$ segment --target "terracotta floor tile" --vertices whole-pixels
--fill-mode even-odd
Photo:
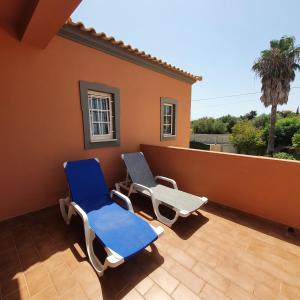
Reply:
[[[51,236],[45,235],[41,240],[36,243],[36,247],[39,255],[43,260],[48,258],[49,257],[58,250],[59,250],[59,245],[57,245]]]
[[[71,270],[75,270],[77,268],[81,261],[74,255],[71,249],[68,248],[63,251],[62,252],[63,260],[67,263]]]
[[[150,289],[144,296],[146,300],[171,300],[172,298],[161,288],[157,285],[155,283]]]
[[[229,286],[229,287],[226,292],[226,296],[231,299],[234,300],[241,300],[239,299],[246,300],[254,300],[255,298],[254,294],[247,292],[243,289],[233,283],[232,282]],[[266,297],[265,299],[267,299]]]
[[[193,272],[196,274],[205,281],[208,282],[216,288],[225,293],[227,290],[229,286],[230,282],[230,280],[226,278],[222,275],[202,263],[197,263],[195,267],[193,268]]]
[[[255,279],[256,282],[260,283],[269,287],[276,292],[277,290],[279,293],[281,283],[279,279],[276,278],[276,277],[261,270],[259,266],[255,267],[245,263],[240,263],[238,267],[239,271]]]
[[[62,294],[69,289],[71,289],[76,283],[76,281],[72,275],[71,271],[67,265],[65,264],[60,264],[57,268],[50,273],[51,278],[57,291],[60,295]]]
[[[30,231],[27,229],[23,229],[23,230],[19,232],[16,234],[14,234],[13,238],[17,249],[21,249],[29,247],[31,247],[34,245],[33,240],[32,240]]]
[[[24,286],[19,289],[14,291],[14,292],[9,294],[9,295],[3,297],[3,300],[26,300],[30,299],[30,294],[29,296],[28,290],[26,286]]]
[[[161,253],[163,255],[164,259],[162,266],[165,270],[169,271],[175,264],[178,264],[171,256],[164,252],[162,250]]]
[[[19,273],[12,274],[0,282],[1,292],[3,296],[6,296],[14,292],[15,291],[19,290],[24,287],[26,287],[26,283],[24,275],[22,272],[17,272]]]
[[[201,299],[206,300],[229,300],[229,298],[225,296],[225,294],[221,292],[209,284],[205,284],[205,285],[201,291],[199,295]]]
[[[13,249],[7,249],[0,254],[0,270],[3,270],[11,268],[16,268],[20,267],[20,265],[17,254],[17,253],[14,247]]]
[[[92,293],[90,293],[89,300],[101,300],[105,299],[101,288],[98,289]]]
[[[152,287],[154,283],[152,279],[150,277],[146,277],[140,281],[135,287],[140,294],[143,295]]]
[[[182,283],[192,291],[197,294],[199,293],[205,283],[203,279],[201,279],[192,272],[177,263],[177,264],[172,265],[174,266],[170,268],[169,273],[175,277],[176,279]]]
[[[159,268],[149,275],[149,276],[154,282],[162,288],[169,294],[171,294],[175,289],[179,283],[177,279],[176,279],[166,271],[162,268]]]
[[[227,260],[218,265],[214,270],[221,274],[226,278],[233,282],[250,293],[253,293],[255,282],[255,278],[252,277],[247,274],[247,272],[244,272],[238,269],[238,264],[236,260],[232,259],[227,259]]]
[[[24,272],[28,271],[32,269],[41,264],[41,260],[35,248],[31,246],[30,247],[26,247],[18,249],[18,255],[20,259],[21,265]]]
[[[2,282],[9,281],[17,274],[22,273],[23,271],[20,265],[14,266],[15,265],[9,266],[9,265],[5,268],[0,269],[0,287]]]
[[[58,268],[63,264],[65,263],[64,260],[63,254],[59,251],[52,254],[52,255],[43,261],[44,266],[48,269],[49,272],[53,272],[54,271]]]
[[[194,215],[189,218],[181,219],[171,228],[164,226],[165,234],[155,242],[155,246],[149,247],[119,267],[106,270],[104,276],[99,279],[86,258],[82,227],[75,218],[71,226],[66,226],[61,217],[57,206],[0,223],[0,243],[8,246],[0,248],[0,286],[5,297],[0,295],[0,299],[29,299],[30,294],[34,295],[31,299],[91,299],[118,299],[122,298],[133,299],[191,299],[195,298],[208,299],[269,299],[275,300],[300,299],[300,240],[298,231],[292,236],[287,236],[285,228],[230,209],[211,204],[206,206],[201,215]],[[156,226],[161,225],[158,221],[153,219],[151,223]],[[150,202],[149,217],[154,216]],[[136,212],[144,210],[142,205]]]
[[[34,300],[58,300],[60,299],[57,293],[57,292],[54,287],[50,287],[32,297],[31,299]]]
[[[15,250],[15,245],[14,240],[12,236],[13,235],[6,235],[0,238],[0,245],[3,247],[0,247],[0,254],[7,251],[14,250]]]
[[[198,261],[200,261],[212,268],[213,268],[219,263],[221,259],[220,256],[214,256],[208,253],[207,250],[208,249],[200,249],[195,246],[191,245],[186,251],[186,253],[187,253],[193,257]]]
[[[51,281],[50,277],[46,269],[43,265],[40,265],[33,269],[28,271],[29,272],[25,272],[25,276],[29,290],[30,295],[33,296],[49,287],[53,285]]]
[[[190,269],[196,264],[196,260],[190,255],[184,251],[179,248],[180,249],[173,247],[175,246],[172,246],[168,248],[166,253],[172,257],[175,260],[187,268]]]
[[[142,300],[144,299],[139,292],[134,289],[133,289],[123,297],[122,298],[122,299],[127,300]]]
[[[280,296],[282,299],[299,300],[300,298],[300,289],[286,284],[284,283],[282,283]]]
[[[88,298],[83,291],[79,285],[80,284],[75,284],[72,289],[68,289],[61,297],[61,300],[88,300]]]
[[[80,285],[82,289],[88,297],[90,296],[99,289],[101,288],[100,280],[99,278],[92,267],[88,262],[84,262],[80,264],[79,264],[77,268],[73,271],[73,275],[78,284]]]
[[[189,300],[196,300],[200,298],[190,290],[183,285],[181,283],[175,290],[172,295],[172,297],[176,300],[188,299]]]
[[[248,263],[252,266],[256,268],[258,268],[262,270],[266,273],[270,275],[274,275],[279,280],[287,283],[291,285],[299,285],[300,281],[295,276],[288,273],[281,268],[265,260],[258,255],[255,255],[248,252],[246,253],[242,252],[244,253],[240,253],[239,258],[244,261]]]
[[[265,299],[277,299],[279,294],[280,293],[263,284],[257,283],[255,285],[253,293],[256,298],[264,300]]]

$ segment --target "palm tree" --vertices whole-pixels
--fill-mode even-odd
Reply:
[[[290,90],[290,84],[295,78],[295,71],[300,69],[299,61],[300,57],[300,47],[295,47],[295,41],[294,37],[283,36],[280,40],[272,40],[270,43],[270,48],[261,52],[261,56],[255,62],[252,69],[261,79],[262,87],[261,86],[262,95],[260,99],[261,101],[266,107],[271,106],[270,124],[267,150],[267,154],[272,156],[274,151],[275,132],[275,128],[277,109],[277,104],[281,105],[287,103]]]

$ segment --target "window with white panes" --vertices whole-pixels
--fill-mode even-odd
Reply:
[[[112,111],[113,103],[113,99],[111,94],[94,91],[89,90],[88,93],[89,120],[90,122],[90,138],[91,142],[96,142],[112,140],[114,135],[113,122],[114,117]]]
[[[118,88],[109,86],[99,83],[79,81],[80,93],[80,98],[83,121],[84,145],[85,149],[92,149],[104,147],[120,146],[120,92]]]
[[[173,104],[172,104],[167,103],[163,104],[163,135],[166,136],[171,136],[175,135],[175,105]]]
[[[160,141],[174,140],[176,139],[177,129],[177,122],[178,106],[178,102],[176,99],[165,97],[161,97],[160,100],[160,117],[161,115],[160,122]]]

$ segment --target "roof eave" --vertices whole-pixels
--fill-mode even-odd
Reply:
[[[92,28],[87,28],[81,23],[74,23],[70,20],[59,30],[58,35],[71,40],[106,53],[150,69],[176,79],[182,81],[192,84],[197,81],[201,81],[202,77],[191,74],[155,58],[150,55],[133,48],[128,45],[124,45],[123,41],[116,41],[113,37],[108,37],[103,33],[98,33]]]

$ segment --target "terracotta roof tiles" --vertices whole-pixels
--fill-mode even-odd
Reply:
[[[73,22],[71,18],[69,18],[66,22],[67,25],[71,25],[71,26],[79,28],[81,31],[89,33],[91,35],[108,42],[115,46],[116,46],[136,55],[146,60],[148,60],[165,68],[176,72],[194,81],[201,81],[203,77],[195,75],[194,75],[181,69],[170,64],[156,57],[151,56],[151,55],[139,50],[136,48],[134,48],[130,45],[125,44],[122,40],[117,40],[113,37],[108,36],[104,33],[102,32],[98,32],[93,28],[92,27],[88,28],[81,22]]]

